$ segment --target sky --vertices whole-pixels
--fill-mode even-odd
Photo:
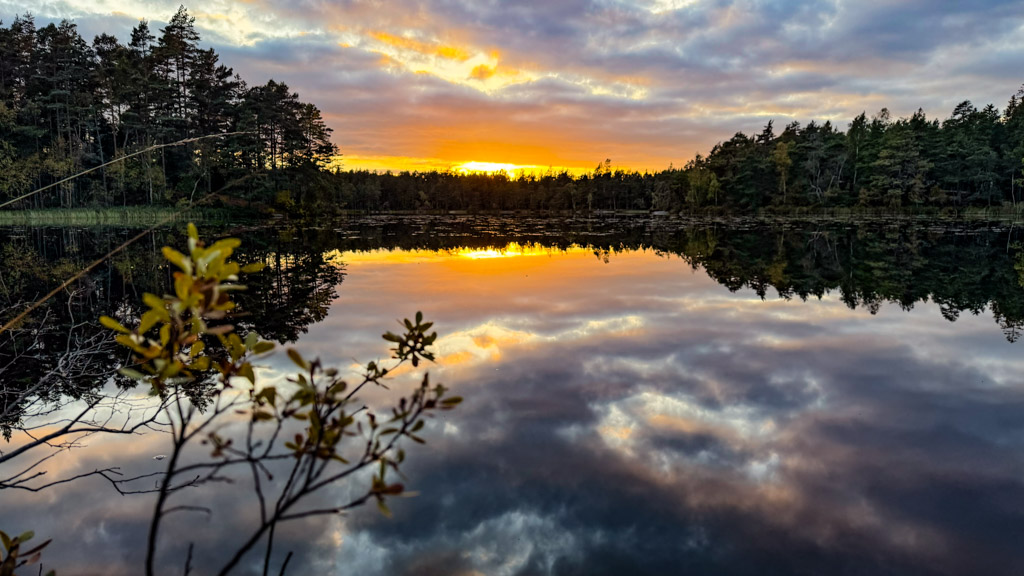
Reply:
[[[591,169],[606,158],[619,167],[652,171],[683,163],[737,132],[757,132],[770,119],[780,128],[793,121],[830,120],[844,130],[852,116],[888,107],[894,116],[907,116],[922,107],[931,117],[945,118],[963,100],[1003,107],[1023,82],[1024,3],[1011,0],[822,0],[519,0],[206,0],[189,7],[204,41],[251,84],[281,80],[323,111],[348,168],[411,170],[510,163],[518,167]],[[0,16],[5,22],[28,10],[40,20],[73,18],[86,38],[108,31],[123,40],[141,17],[160,27],[176,10],[180,0],[0,0]]]

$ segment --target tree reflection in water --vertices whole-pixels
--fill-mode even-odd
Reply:
[[[241,324],[268,339],[290,343],[326,317],[346,272],[333,253],[364,250],[413,249],[443,250],[503,248],[511,242],[536,244],[556,251],[574,245],[587,246],[603,259],[639,249],[682,259],[730,291],[751,290],[762,298],[811,299],[834,293],[849,307],[877,312],[888,301],[906,310],[933,301],[948,321],[989,310],[1008,341],[1017,341],[1024,318],[1021,251],[1016,236],[1006,225],[882,221],[863,223],[756,223],[737,221],[690,223],[651,220],[561,221],[511,221],[483,218],[458,221],[415,219],[356,220],[338,229],[272,229],[223,231],[244,240],[239,260],[265,262],[268,266],[248,292],[240,295]],[[0,346],[0,379],[3,383],[3,420],[8,431],[30,412],[94,393],[124,358],[104,342],[94,321],[99,315],[137,312],[141,292],[163,292],[169,276],[155,247],[180,242],[181,231],[161,231],[150,244],[134,247],[32,315],[31,319]],[[121,230],[4,229],[0,293],[3,319],[12,317],[20,308],[128,235]]]

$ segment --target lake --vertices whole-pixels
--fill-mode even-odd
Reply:
[[[421,310],[438,331],[437,361],[395,376],[394,391],[428,372],[466,400],[427,424],[425,446],[409,446],[404,483],[417,496],[392,500],[390,519],[369,505],[348,515],[296,521],[278,534],[276,564],[292,549],[289,574],[481,574],[498,576],[526,574],[1016,574],[1024,559],[1024,366],[1019,338],[1024,322],[1024,234],[1008,222],[939,222],[904,218],[863,221],[693,221],[642,217],[564,220],[487,218],[380,217],[315,228],[230,226],[202,231],[241,238],[243,259],[268,263],[239,298],[240,326],[343,369],[388,355],[381,334]],[[185,243],[183,227],[171,227],[138,241],[38,310],[18,336],[0,335],[0,404],[14,447],[41,407],[71,413],[96,390],[115,392],[125,379],[110,377],[125,356],[101,343],[98,315],[138,311],[142,292],[164,293],[171,280],[158,248]],[[142,563],[153,495],[120,495],[102,478],[88,477],[36,493],[0,489],[0,529],[54,539],[43,560],[60,574],[137,574]],[[105,228],[0,228],[0,321],[139,231]],[[181,512],[169,517],[160,558],[168,573],[180,573],[191,541],[195,574],[206,574],[255,514],[243,477],[178,493],[179,503],[211,507],[213,514]],[[90,436],[43,464],[50,481],[114,465],[128,475],[160,471],[167,446],[161,433],[132,436]],[[259,367],[260,378],[278,383],[295,370],[279,351]],[[46,372],[52,383],[28,399],[13,394]],[[147,392],[128,389],[123,400],[142,411]],[[240,573],[262,573],[262,554],[256,554]],[[334,488],[328,500],[358,492],[350,483]],[[13,460],[0,466],[0,479],[20,470]],[[392,392],[374,389],[366,402],[381,402]],[[68,367],[67,351],[92,346]]]

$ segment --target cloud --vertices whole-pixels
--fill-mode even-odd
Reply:
[[[488,66],[485,64],[477,65],[471,72],[469,77],[480,80],[486,80],[494,75],[496,72],[495,68]]]
[[[1024,7],[1014,1],[943,2],[699,0],[634,2],[605,0],[494,2],[396,0],[385,5],[368,0],[285,2],[278,0],[221,1],[194,10],[199,28],[230,64],[257,83],[272,75],[324,109],[342,151],[355,155],[436,158],[455,164],[471,160],[539,165],[588,166],[606,157],[635,168],[658,168],[683,161],[739,130],[753,132],[774,117],[778,124],[828,118],[842,126],[861,111],[889,107],[896,115],[908,115],[919,107],[941,118],[963,99],[1001,105],[1018,87],[1016,36],[1024,21]],[[5,0],[0,6],[7,14],[32,10],[41,18],[73,17],[92,33],[106,28],[124,38],[133,18],[150,17],[158,25],[175,11],[178,1],[62,0],[41,5]],[[481,139],[481,125],[490,138]]]
[[[459,61],[465,61],[470,58],[470,54],[460,47],[434,43],[425,42],[406,37],[396,36],[383,32],[370,32],[368,36],[388,46],[417,53],[421,55],[436,56],[441,58]]]

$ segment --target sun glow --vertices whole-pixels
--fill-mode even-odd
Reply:
[[[498,258],[519,256],[522,254],[518,252],[503,252],[491,249],[489,250],[477,250],[460,253],[460,256],[472,259],[483,259]]]
[[[351,153],[333,158],[328,168],[346,171],[351,170],[360,171],[364,170],[378,173],[423,172],[435,171],[442,172],[453,172],[460,175],[475,174],[494,174],[503,173],[514,179],[520,174],[541,175],[548,173],[557,174],[564,171],[574,175],[578,175],[590,172],[593,168],[584,166],[543,165],[487,162],[474,161],[462,162],[433,157],[382,156]]]
[[[516,242],[512,242],[503,247],[495,247],[483,249],[462,248],[454,252],[458,256],[475,260],[484,259],[504,258],[528,256],[539,256],[543,255],[550,256],[555,252],[550,248],[539,244],[521,244]],[[563,253],[574,252],[583,249],[579,247],[574,246],[567,250],[559,250]]]
[[[504,163],[469,161],[457,166],[456,171],[462,174],[477,173],[484,173],[493,174],[503,172],[512,175],[519,171],[536,171],[539,167],[535,165],[521,165],[510,163]]]
[[[466,247],[443,250],[410,250],[396,251],[383,249],[379,250],[343,252],[336,249],[325,254],[325,258],[340,265],[346,265],[368,263],[378,264],[387,263],[400,264],[445,261],[488,260],[519,257],[567,255],[591,254],[593,249],[577,245],[554,248],[535,243],[524,243],[512,242],[502,246]]]

